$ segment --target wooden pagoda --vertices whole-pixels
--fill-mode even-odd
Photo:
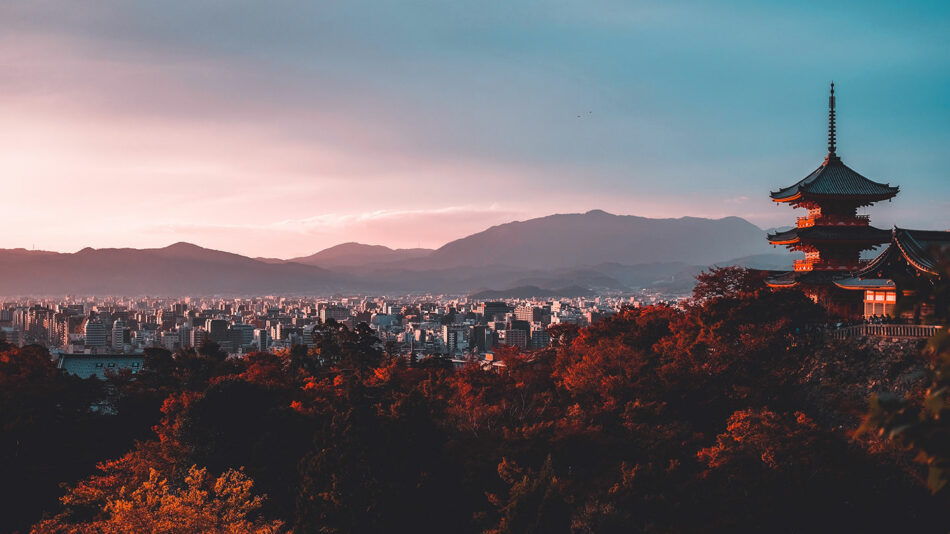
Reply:
[[[835,96],[832,82],[829,104],[828,155],[820,166],[806,177],[792,185],[771,193],[772,200],[777,203],[786,203],[794,208],[806,208],[809,215],[797,219],[796,226],[789,230],[768,235],[769,243],[805,253],[805,258],[794,262],[794,271],[782,273],[767,280],[768,285],[775,288],[798,287],[815,300],[824,304],[834,315],[846,317],[861,315],[860,301],[853,302],[854,294],[836,286],[834,281],[850,277],[862,268],[861,253],[891,240],[891,232],[872,227],[868,215],[858,215],[858,209],[892,198],[899,192],[899,188],[870,180],[845,165],[836,153]]]

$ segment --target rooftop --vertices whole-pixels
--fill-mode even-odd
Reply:
[[[862,277],[875,276],[881,275],[883,270],[890,262],[895,260],[905,262],[918,271],[934,276],[939,276],[939,269],[940,255],[950,253],[950,231],[939,231],[903,229],[895,227],[892,232],[891,242],[887,248],[857,274]]]
[[[813,227],[795,228],[786,231],[767,235],[769,242],[776,245],[788,245],[803,242],[849,242],[878,244],[887,242],[890,236],[890,232],[870,226],[811,226]]]

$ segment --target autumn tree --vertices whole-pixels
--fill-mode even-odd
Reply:
[[[239,470],[228,470],[216,478],[209,476],[207,470],[192,466],[180,487],[176,486],[154,469],[149,472],[148,477],[137,486],[121,488],[116,494],[107,496],[103,507],[95,518],[87,521],[71,522],[68,517],[59,517],[38,523],[31,531],[36,534],[87,534],[122,534],[132,532],[146,532],[166,534],[218,533],[225,534],[271,534],[283,531],[281,521],[262,519],[260,512],[264,497],[252,493],[253,481]]]

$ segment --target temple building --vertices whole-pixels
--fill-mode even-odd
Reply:
[[[917,302],[913,297],[918,294],[933,294],[932,286],[948,274],[946,263],[950,258],[950,232],[893,228],[890,244],[874,259],[857,272],[855,277],[839,280],[834,283],[842,289],[856,291],[863,295],[864,318],[894,315],[898,298],[910,298],[913,305],[905,306],[901,313],[902,318],[917,323],[926,322],[931,319],[936,308],[946,310],[950,303],[946,301],[950,295],[937,293],[931,299]]]
[[[807,216],[797,218],[796,226],[789,230],[768,235],[769,243],[805,253],[804,259],[796,260],[793,271],[781,273],[768,279],[767,284],[774,288],[796,287],[827,308],[832,315],[845,318],[860,317],[863,311],[859,294],[836,283],[843,280],[852,279],[867,265],[861,259],[861,254],[891,240],[891,232],[870,226],[869,215],[857,213],[858,209],[867,207],[884,200],[890,200],[899,193],[899,187],[870,180],[844,164],[836,152],[835,97],[832,82],[829,104],[828,155],[816,170],[792,185],[770,194],[774,202],[808,210]]]

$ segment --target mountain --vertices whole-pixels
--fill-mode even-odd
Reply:
[[[329,268],[333,268],[395,262],[426,257],[432,253],[432,249],[419,248],[403,249],[393,249],[379,245],[371,245],[349,242],[328,248],[309,256],[294,258],[286,261]]]
[[[393,249],[377,245],[343,243],[309,256],[291,259],[253,258],[182,243],[155,249],[84,249],[72,254],[18,249],[0,251],[0,295],[250,295],[273,294],[313,295],[352,292],[383,294],[422,292],[466,294],[486,288],[536,288],[535,292],[577,288],[599,292],[659,287],[671,292],[690,291],[695,274],[712,265],[736,265],[772,269],[789,268],[791,262],[788,253],[776,254],[766,241],[762,230],[740,218],[706,219],[697,218],[661,219],[612,215],[600,210],[579,214],[562,214],[500,225],[451,242],[438,249]]]
[[[482,300],[510,298],[519,299],[535,298],[558,297],[570,298],[592,296],[594,292],[584,287],[574,286],[557,289],[543,289],[536,286],[521,286],[502,290],[483,290],[469,295],[470,298]]]
[[[74,253],[15,250],[0,250],[0,295],[197,295],[238,295],[331,293],[353,285],[348,283],[346,277],[318,267],[293,263],[270,264],[235,254],[208,249],[186,243],[177,243],[167,247],[155,249],[98,249],[86,248]]]
[[[711,219],[688,217],[673,219],[655,219],[633,216],[621,216],[595,210],[580,214],[560,214],[499,225],[442,246],[417,264],[432,268],[502,265],[523,268],[572,268],[611,262],[628,265],[662,262],[680,262],[693,265],[706,265],[734,258],[771,252],[762,229],[738,217]]]

